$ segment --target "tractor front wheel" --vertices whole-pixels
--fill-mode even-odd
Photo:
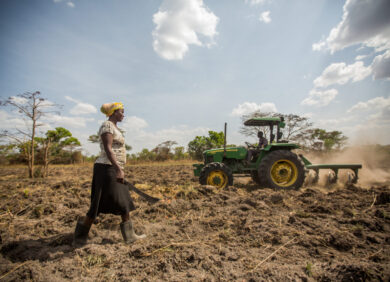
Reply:
[[[206,165],[201,169],[199,180],[200,184],[205,185],[209,185],[214,186],[218,188],[225,188],[232,184],[233,182],[233,176],[231,171],[229,167],[222,163],[214,162]]]
[[[304,165],[300,160],[297,155],[287,150],[278,150],[270,153],[261,161],[258,172],[259,178],[265,180],[265,185],[271,188],[282,189],[299,189],[303,184],[305,177],[305,169]]]

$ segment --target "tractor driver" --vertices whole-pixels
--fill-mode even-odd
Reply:
[[[257,154],[259,151],[268,145],[268,143],[267,139],[263,136],[263,132],[261,131],[259,131],[257,135],[259,139],[258,146],[253,149],[249,149],[248,152],[247,157],[247,161],[248,163],[252,161],[252,159],[253,155]]]

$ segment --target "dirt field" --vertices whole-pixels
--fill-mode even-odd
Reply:
[[[100,281],[225,281],[316,281],[390,281],[390,179],[385,178],[375,183],[360,183],[354,186],[337,185],[327,188],[321,185],[305,187],[297,191],[276,191],[269,189],[260,189],[248,178],[237,178],[233,187],[220,191],[208,186],[200,186],[194,177],[190,165],[147,166],[127,166],[126,171],[127,178],[139,188],[163,200],[152,206],[133,195],[138,209],[131,213],[136,230],[145,232],[149,237],[127,246],[122,241],[119,229],[120,217],[111,215],[100,216],[90,232],[88,245],[77,249],[71,247],[72,235],[77,218],[84,215],[88,209],[92,166],[52,167],[50,178],[31,180],[25,178],[25,168],[0,167],[0,281],[61,281],[65,280]]]

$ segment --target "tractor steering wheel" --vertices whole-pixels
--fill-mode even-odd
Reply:
[[[249,148],[256,148],[256,146],[248,142],[245,142],[246,146]]]

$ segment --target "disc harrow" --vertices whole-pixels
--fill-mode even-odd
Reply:
[[[319,171],[322,169],[327,169],[329,170],[326,181],[328,185],[335,184],[338,180],[338,176],[339,170],[345,169],[349,169],[348,173],[347,184],[353,184],[357,183],[358,179],[358,171],[362,168],[362,164],[313,164],[302,155],[299,155],[305,165],[305,168],[314,171],[314,178],[313,176],[310,183],[314,184],[318,183],[319,179]]]

